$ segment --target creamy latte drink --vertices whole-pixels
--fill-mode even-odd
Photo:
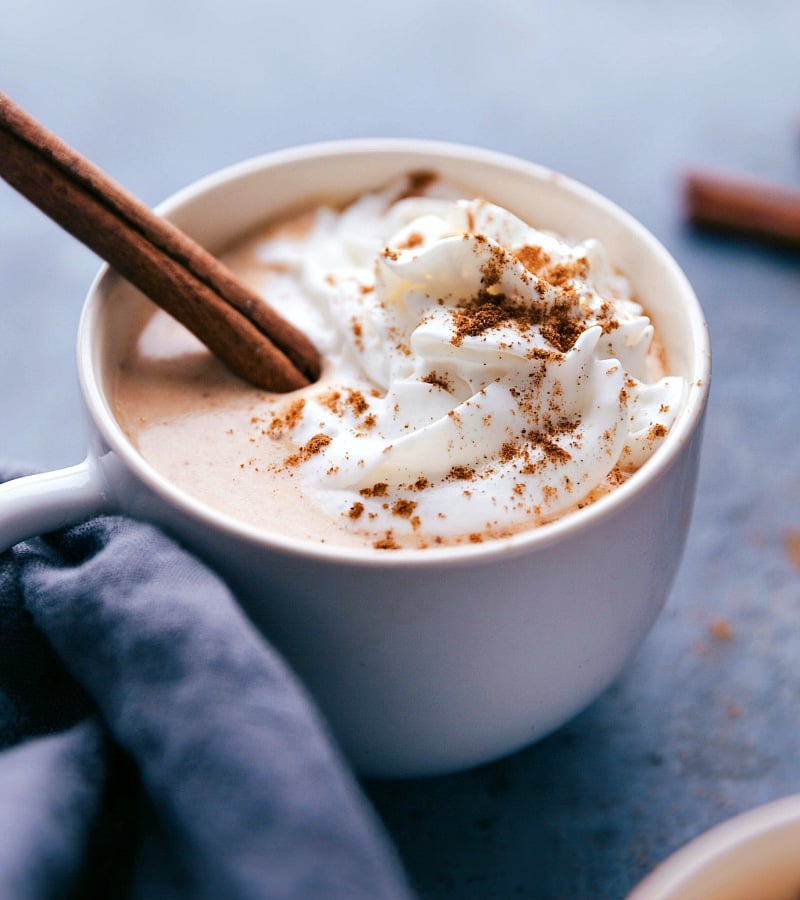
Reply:
[[[153,309],[132,335],[115,380],[114,403],[119,421],[146,460],[180,488],[229,515],[262,529],[334,544],[366,545],[385,550],[479,542],[535,527],[597,500],[645,463],[667,433],[685,398],[685,379],[670,375],[653,327],[622,274],[612,268],[598,239],[578,242],[544,231],[483,199],[469,199],[431,173],[415,173],[357,199],[343,210],[319,207],[246,238],[225,257],[228,264],[316,343],[326,363],[319,383],[289,395],[267,395],[241,382],[167,314]]]

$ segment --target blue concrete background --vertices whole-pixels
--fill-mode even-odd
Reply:
[[[697,505],[686,556],[669,604],[630,668],[598,702],[552,737],[506,760],[461,775],[417,782],[367,784],[423,898],[619,898],[673,849],[719,820],[800,788],[800,561],[791,540],[800,532],[800,255],[692,233],[681,223],[679,176],[688,164],[728,168],[795,185],[800,184],[800,5],[794,0],[650,4],[611,0],[596,3],[499,0],[492,4],[408,0],[395,4],[228,1],[106,3],[99,0],[0,0],[0,88],[150,204],[213,169],[270,149],[319,139],[380,135],[421,136],[479,144],[536,160],[586,182],[630,210],[670,248],[693,282],[709,318],[714,350],[714,379]],[[48,467],[76,462],[83,456],[84,430],[74,371],[75,334],[82,299],[99,261],[0,183],[0,455]]]

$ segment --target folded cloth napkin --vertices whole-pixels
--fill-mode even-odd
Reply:
[[[211,571],[153,527],[118,517],[99,517],[76,527],[22,544],[0,557],[0,898],[223,898],[348,898],[409,898],[410,892],[397,857],[378,820],[331,741],[321,719],[291,671],[242,614],[226,586]],[[17,473],[0,465],[0,481]]]

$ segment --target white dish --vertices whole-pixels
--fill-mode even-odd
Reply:
[[[633,892],[627,900],[800,900],[800,793],[753,809],[715,827],[693,840],[662,863]]]

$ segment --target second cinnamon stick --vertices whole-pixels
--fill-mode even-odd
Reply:
[[[703,170],[689,172],[684,181],[684,195],[687,215],[690,221],[702,227],[736,233],[774,243],[800,247],[800,189],[782,186],[755,179]]]

